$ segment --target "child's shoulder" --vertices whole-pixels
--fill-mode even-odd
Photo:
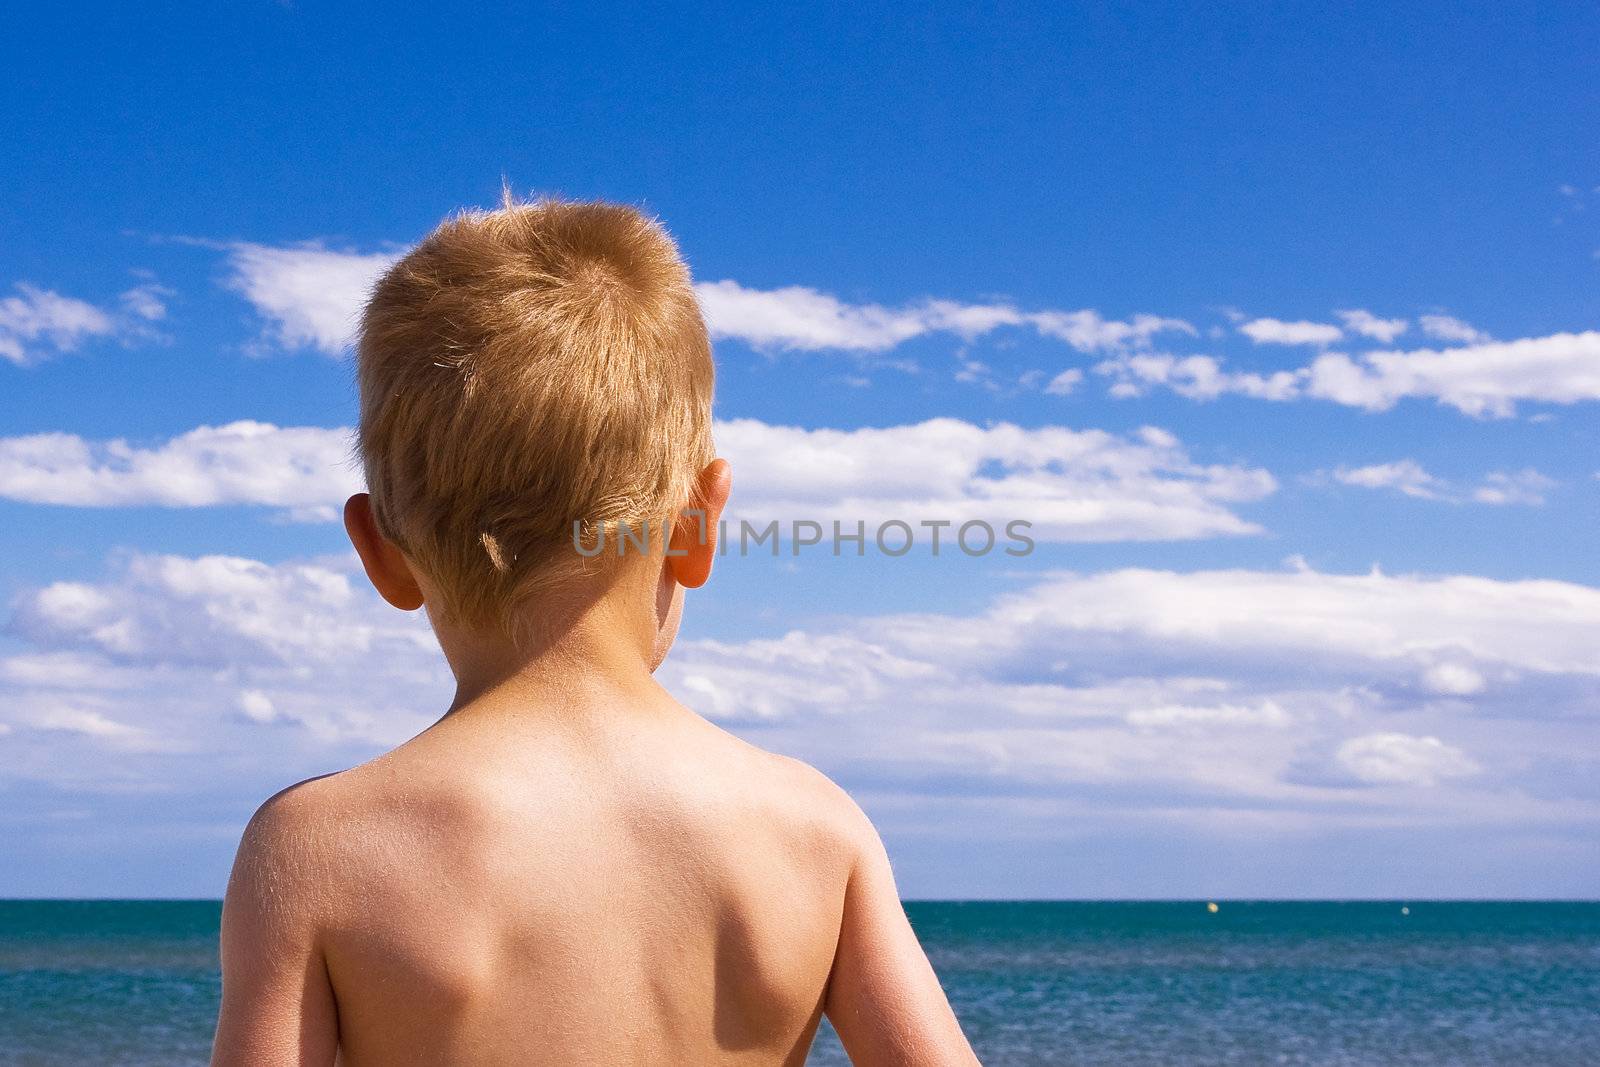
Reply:
[[[241,864],[252,862],[269,863],[278,870],[288,872],[308,869],[338,843],[339,835],[330,831],[346,817],[351,803],[351,791],[344,777],[352,772],[344,771],[310,778],[283,789],[262,803],[249,820],[241,840],[239,858]]]
[[[425,839],[430,813],[418,810],[418,801],[428,797],[428,789],[406,789],[382,758],[350,769],[308,779],[282,790],[261,804],[244,829],[234,867],[233,882],[267,899],[282,920],[315,927],[347,916],[368,888],[395,883],[397,854],[419,854],[418,844]]]
[[[727,770],[740,779],[739,791],[748,796],[754,793],[774,824],[785,826],[803,836],[811,847],[826,850],[847,861],[877,844],[877,832],[855,800],[826,774],[800,759],[769,751],[727,733],[730,753]]]
[[[303,781],[272,796],[252,816],[241,843],[239,869],[267,871],[282,889],[298,884],[317,898],[330,899],[335,886],[391,878],[388,868],[398,853],[421,854],[447,846],[457,864],[468,861],[473,844],[512,830],[527,839],[522,822],[538,824],[537,847],[547,850],[561,841],[553,827],[581,825],[572,814],[592,803],[596,820],[614,813],[619,795],[652,823],[698,831],[703,839],[736,842],[766,852],[808,857],[820,878],[847,877],[860,858],[881,850],[876,830],[850,795],[821,771],[799,759],[770,752],[707,723],[708,730],[678,736],[676,744],[626,758],[617,752],[612,779],[588,779],[564,765],[556,774],[508,777],[504,771],[403,747],[348,770]],[[530,818],[559,807],[558,819]]]
[[[309,778],[283,789],[261,804],[248,822],[240,844],[240,857],[259,856],[283,870],[305,870],[348,863],[373,836],[401,821],[397,818],[420,791],[401,788],[393,768],[386,765],[393,752],[352,768]]]
[[[329,828],[338,817],[331,800],[341,793],[335,774],[309,779],[280,791],[261,805],[250,819],[240,840],[231,876],[224,921],[226,931],[229,908],[265,920],[284,931],[306,928],[322,917],[320,904],[328,900],[325,871],[338,860],[332,853],[340,839]]]
[[[307,848],[315,839],[317,826],[333,812],[334,800],[344,793],[338,781],[340,775],[349,772],[336,772],[307,779],[287,787],[270,797],[258,807],[246,826],[244,840],[247,845],[269,846],[275,849]]]

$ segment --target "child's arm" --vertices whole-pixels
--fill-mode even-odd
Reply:
[[[211,1067],[329,1067],[335,1062],[338,1043],[337,1008],[310,913],[316,889],[308,884],[309,866],[304,833],[296,829],[287,794],[280,794],[256,813],[241,842],[224,904],[221,942],[223,997],[213,1051]]]
[[[874,828],[860,815],[857,857],[846,891],[840,937],[824,1009],[856,1067],[974,1065],[978,1062],[959,1026],[938,979],[920,945],[901,905],[886,853]]]

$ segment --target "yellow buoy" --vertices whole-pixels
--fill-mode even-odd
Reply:
[[[1219,910],[1219,905],[1215,902],[1208,902],[1207,907],[1208,912],[1213,913],[1217,913]]]

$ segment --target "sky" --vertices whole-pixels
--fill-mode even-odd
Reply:
[[[0,41],[0,567],[0,896],[220,896],[239,831],[257,803],[291,781],[357,764],[427,726],[450,702],[450,677],[421,619],[389,609],[367,587],[335,516],[360,479],[349,459],[355,404],[348,340],[371,280],[448,213],[517,191],[639,204],[672,232],[693,270],[718,357],[717,444],[733,465],[735,519],[868,523],[868,550],[782,544],[720,560],[659,677],[686,704],[756,744],[810,761],[847,788],[880,826],[906,897],[1588,897],[1600,885],[1600,173],[1600,13],[1591,5],[1271,5],[741,6],[684,8],[361,6],[247,2],[212,7],[56,5]],[[951,552],[949,533],[965,522],[1029,522],[1032,552]],[[923,536],[902,556],[877,550],[869,531],[898,519]],[[922,524],[950,521],[937,555]]]

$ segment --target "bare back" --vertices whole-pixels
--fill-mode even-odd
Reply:
[[[509,748],[437,731],[330,786],[350,797],[347,881],[331,916],[325,949],[349,1064],[486,1061],[485,1034],[505,1051],[505,1062],[625,1062],[647,1049],[662,1062],[801,1062],[818,1020],[839,930],[850,857],[818,785],[802,767],[755,750],[697,722],[675,720],[580,749],[564,736]]]
[[[593,731],[555,730],[454,716],[379,761],[284,793],[275,804],[301,814],[316,888],[313,920],[335,1000],[343,1061],[354,1065],[463,1062],[801,1062],[819,1018],[838,935],[851,859],[838,800],[815,772],[745,745],[691,715],[655,713],[619,716]]]
[[[961,1040],[957,1059],[915,1057],[918,1042],[960,1040],[959,1030],[903,916],[883,862],[879,889],[861,861],[871,826],[843,793],[808,766],[755,749],[674,705],[567,721],[538,713],[521,718],[457,713],[389,755],[341,774],[301,784],[268,802],[246,833],[224,917],[225,996],[215,1063],[316,1063],[372,1064],[801,1063],[825,1009],[860,1062],[973,1062]],[[275,997],[295,1023],[254,1034]]]

